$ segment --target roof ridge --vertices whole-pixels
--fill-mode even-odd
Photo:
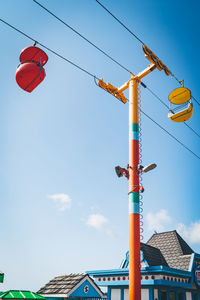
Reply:
[[[175,232],[177,230],[168,230],[170,231],[161,232],[157,233],[159,232],[154,232],[153,235],[147,240],[146,244],[154,237],[152,236],[159,235],[164,234],[172,232]]]
[[[160,249],[156,247],[148,244],[146,243],[141,243],[139,244],[143,245],[154,248],[159,250]]]
[[[69,273],[71,274],[66,274],[55,276],[52,280],[56,278],[67,276],[70,277],[68,276],[73,277],[81,275],[83,276],[87,274],[85,273]]]
[[[180,242],[177,235],[177,231],[175,229],[174,231],[174,235],[177,241],[178,245],[179,248],[182,255],[183,255],[183,250],[180,244]],[[181,256],[180,254],[179,256]]]
[[[183,254],[179,256],[180,258],[187,257],[191,256],[193,253],[189,254]]]
[[[38,293],[44,294],[46,293],[50,294],[51,293],[55,294],[56,293],[61,291],[61,289],[64,294],[67,294],[76,286],[86,277],[89,275],[85,273],[77,273],[75,274],[71,273],[69,274],[68,274],[57,276],[51,280],[42,287],[39,289]]]
[[[189,246],[187,242],[181,237],[177,231],[176,232],[177,238],[179,241],[182,251],[183,252],[185,252],[183,248],[184,246],[187,247],[187,250],[185,248],[186,252],[188,250],[189,251],[192,253],[188,253],[186,254],[190,254],[194,253],[193,249]]]

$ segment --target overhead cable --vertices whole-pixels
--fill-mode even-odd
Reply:
[[[98,0],[94,0],[106,11],[121,25],[135,38],[143,45],[147,45],[134,33],[121,21],[109,10],[99,1]],[[181,81],[170,71],[171,76],[175,78],[178,82],[180,85],[181,83]]]
[[[200,102],[199,104],[198,100],[196,100],[196,99],[193,95],[192,98],[200,107]]]
[[[95,79],[100,79],[93,74],[84,69],[71,61],[53,50],[48,47],[37,41],[37,44],[41,45],[44,48],[57,56],[71,64],[77,68]],[[157,122],[143,111],[141,109],[141,111],[144,115],[161,129],[175,140],[186,149],[196,157],[199,159],[200,159],[200,157],[184,144],[180,141]],[[14,26],[10,24],[2,19],[0,19],[1,23],[2,22],[19,33],[31,40],[35,43],[36,41],[36,39],[35,39],[18,29]],[[128,98],[127,101],[129,101]],[[113,96],[115,97],[114,94]]]
[[[121,21],[110,11],[99,1],[98,0],[94,0],[105,10],[119,23],[133,36],[143,45],[146,44],[135,34]]]
[[[113,58],[108,54],[92,42],[89,40],[84,36],[76,30],[71,26],[57,16],[51,11],[37,1],[35,0],[33,0],[33,1],[50,14],[74,32],[87,42],[98,50],[110,59],[117,64],[122,68],[131,74],[133,74],[129,69],[125,67],[115,59]]]
[[[12,25],[8,23],[2,19],[0,19],[0,21],[7,25],[11,28],[18,32],[29,39],[41,46],[55,55],[66,61],[80,70],[84,72],[90,76],[93,77],[95,77],[96,76],[85,69],[81,67],[75,63],[63,56],[57,52],[48,47],[41,43],[37,41],[25,33],[18,29]]]
[[[119,23],[133,36],[143,45],[145,45],[145,43],[134,33],[123,23],[119,19],[98,0],[94,0],[106,11]],[[176,77],[174,73],[171,72],[171,70],[170,70],[170,74],[181,86],[182,84],[182,80],[180,80]],[[193,97],[192,97],[196,103],[200,106],[200,103]]]
[[[166,129],[162,126],[146,113],[141,109],[140,110],[143,115],[144,115],[156,125],[172,138],[177,142],[183,147],[191,153],[197,158],[200,159],[200,156],[199,156],[188,147],[172,134]],[[103,90],[111,95],[116,98],[115,96],[104,89],[102,88]],[[95,79],[95,78],[94,76],[95,84],[99,87],[100,87],[97,83]],[[127,102],[129,102],[129,99],[126,98]]]
[[[161,129],[170,136],[176,141],[183,147],[191,153],[196,157],[199,159],[200,159],[200,156],[199,156],[188,147],[179,140],[172,134],[158,123],[154,120],[148,115],[143,111],[141,110],[144,115],[154,123]]]
[[[110,59],[121,67],[125,70],[132,74],[134,74],[130,71],[120,63],[114,59],[104,51],[93,43],[80,33],[71,26],[57,16],[51,11],[37,1],[36,0],[32,0],[50,14],[66,26],[82,38],[98,50]],[[160,99],[159,98],[153,91],[148,88],[147,88],[158,100],[168,108],[168,106]],[[195,130],[190,127],[190,126],[185,123],[184,123],[187,127],[191,129],[196,135],[200,137],[200,135],[199,134],[195,132]],[[144,88],[146,86],[142,81],[141,84]],[[100,2],[96,0],[100,5],[104,7]],[[124,26],[125,26],[122,22],[121,24]],[[132,32],[131,33],[137,38]],[[105,9],[109,12],[106,8]],[[111,16],[115,17],[114,15]],[[143,43],[142,40],[141,42]],[[198,101],[197,103],[199,104]]]
[[[79,36],[82,38],[106,56],[118,65],[128,72],[133,75],[134,74],[120,63],[114,59],[104,51],[92,42],[89,40],[79,32],[60,18],[57,16],[51,11],[37,1],[36,0],[32,0],[37,4],[43,9],[58,20],[63,24],[74,32]],[[154,92],[148,88],[147,88],[160,102],[168,108],[168,107]],[[111,15],[115,18],[132,34],[138,39],[138,37],[132,32],[120,21],[111,13]],[[193,129],[188,125],[185,123],[184,123],[187,127],[193,131],[199,138],[200,136],[194,129]],[[110,13],[98,0],[97,2]],[[147,87],[146,86],[142,81],[141,84],[143,87]],[[138,40],[143,44],[144,44],[140,39]]]
[[[149,88],[145,85],[145,86],[150,93],[158,100],[169,110],[169,108],[167,104],[156,94]],[[196,135],[200,138],[200,134],[198,133],[190,126],[185,122],[183,124],[189,129]]]

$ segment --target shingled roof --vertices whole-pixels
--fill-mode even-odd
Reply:
[[[85,277],[89,275],[83,274],[68,274],[70,275],[66,275],[58,276],[49,281],[46,285],[39,290],[38,293],[43,295],[46,294],[67,294]]]
[[[45,297],[59,297],[70,298],[68,297],[77,298],[87,298],[89,297],[94,299],[97,298],[103,298],[104,294],[98,286],[91,277],[87,274],[70,274],[68,275],[64,275],[58,276],[49,281],[47,284],[38,291],[39,294]],[[84,297],[82,294],[84,291]],[[87,291],[84,289],[87,288]]]
[[[176,230],[173,231],[160,233],[156,233],[150,238],[146,244],[147,245],[154,247],[158,249],[159,249],[163,256],[169,267],[179,269],[186,270],[190,269],[189,268],[191,257],[194,252],[189,246],[176,231]]]
[[[144,257],[147,262],[149,266],[168,266],[168,265],[164,257],[159,249],[143,243],[141,243],[141,250],[143,251]]]

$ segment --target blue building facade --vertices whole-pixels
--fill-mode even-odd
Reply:
[[[155,233],[146,244],[141,243],[141,276],[142,300],[200,300],[200,255],[194,252],[176,231],[169,231],[171,232]],[[100,287],[107,287],[107,300],[128,300],[129,296],[129,292],[128,288],[129,282],[129,273],[128,264],[129,266],[128,252],[125,258],[119,269],[107,270],[96,270],[87,272],[95,281]]]

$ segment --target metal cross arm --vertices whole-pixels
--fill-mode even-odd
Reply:
[[[99,79],[98,84],[101,88],[112,94],[117,98],[124,103],[128,102],[127,101],[127,100],[123,93],[129,86],[130,81],[134,79],[140,80],[148,74],[155,69],[156,69],[156,65],[153,63],[152,63],[144,70],[137,75],[132,75],[131,79],[125,83],[125,84],[118,88],[117,88],[110,83],[105,83],[103,80],[103,78]]]
[[[102,80],[104,79],[103,78],[99,79],[98,84],[101,88],[112,94],[117,98],[124,103],[128,102],[127,101],[126,97],[124,96],[123,92],[119,91],[119,89],[115,87],[111,84],[110,83],[106,83]]]
[[[145,45],[143,45],[142,48],[145,54],[145,56],[150,62],[154,63],[159,71],[165,70],[164,71],[167,76],[168,76],[172,73],[170,71],[167,67],[151,50]]]
[[[151,64],[147,67],[147,68],[142,71],[137,75],[133,75],[129,81],[128,81],[120,87],[118,89],[119,92],[123,92],[128,88],[129,88],[130,81],[132,80],[136,80],[140,81],[140,80],[151,72],[156,69],[156,65],[153,63]]]

